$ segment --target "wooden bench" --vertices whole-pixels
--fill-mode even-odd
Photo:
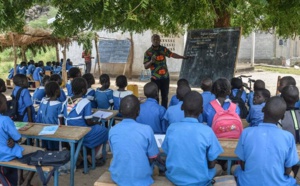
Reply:
[[[14,86],[12,79],[6,79],[6,87],[9,89],[13,89],[13,84]]]
[[[102,174],[99,178],[94,184],[94,186],[116,186],[118,185],[114,183],[111,179],[110,173],[108,172],[106,172]],[[154,184],[151,185],[153,186],[173,186],[173,185],[166,177],[162,176],[156,176],[152,179],[154,179]]]
[[[33,91],[40,86],[40,82],[38,81],[28,81],[28,82],[30,85],[31,86],[27,89]]]
[[[28,165],[20,162],[16,159],[15,159],[8,162],[0,162],[0,166],[5,167],[13,168],[30,171],[35,172],[37,171],[35,166]],[[23,148],[24,146],[26,153],[24,154],[23,152],[23,156],[24,155],[28,153],[34,152],[38,150],[44,150],[41,148],[30,146],[24,145]],[[53,170],[53,167],[51,166],[43,166],[42,169],[44,173],[48,173]],[[54,186],[58,186],[58,170],[55,170],[54,173]]]

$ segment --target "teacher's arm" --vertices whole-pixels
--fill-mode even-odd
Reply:
[[[145,69],[149,69],[154,62],[155,64],[155,60],[156,56],[154,55],[150,58],[152,59],[144,63],[144,67]]]
[[[187,59],[190,57],[188,56],[182,56],[178,54],[174,53],[172,53],[171,57],[177,59]]]

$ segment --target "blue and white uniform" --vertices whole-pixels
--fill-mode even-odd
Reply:
[[[216,99],[215,95],[209,91],[203,91],[205,92],[201,93],[203,100],[203,108],[206,108],[204,107],[212,101]]]
[[[60,90],[60,98],[59,96],[58,101],[63,102],[65,101],[67,97],[63,89],[61,87]]]
[[[97,108],[97,104],[95,100],[95,90],[91,88],[88,88],[86,95],[85,95],[87,99],[91,102],[92,108]]]
[[[66,86],[67,90],[67,94],[69,97],[73,96],[72,88],[71,83],[72,83],[71,80],[68,80]]]
[[[27,67],[25,66],[19,66],[21,65],[17,66],[17,74],[21,74],[26,75]]]
[[[97,103],[97,107],[101,109],[110,109],[111,105],[112,103],[113,105],[113,90],[109,89],[107,89],[103,91],[98,88],[97,87],[95,94],[95,100]]]
[[[44,86],[41,86],[37,88],[36,89],[34,92],[32,97],[33,103],[38,104],[40,104],[41,101],[46,95]]]
[[[128,95],[132,95],[133,93],[133,92],[128,90],[122,91],[115,90],[114,92],[113,90],[113,100],[114,106],[113,110],[119,110],[120,107],[120,103],[122,99],[123,98]]]
[[[263,107],[264,109],[265,103],[261,103],[263,104],[256,105],[252,105],[249,111],[249,113],[246,119],[249,124],[249,126],[257,126],[261,123],[263,122],[264,114],[262,111]]]
[[[43,73],[43,68],[39,67],[36,67],[33,73],[33,80],[35,81],[39,81],[41,83],[43,77],[39,74]]]
[[[170,101],[169,106],[169,107],[175,105],[179,103],[179,100],[176,95],[177,94],[173,95]]]
[[[28,106],[29,107],[31,108],[32,117],[33,121],[35,117],[35,111],[34,111],[32,99],[28,89],[26,88],[21,91],[20,97],[18,101],[18,112],[19,116],[24,116],[22,121],[24,122],[28,122],[28,115],[26,110]],[[17,86],[16,85],[12,92],[12,95],[16,97],[16,95],[18,91],[21,87]]]
[[[35,69],[35,65],[31,64],[30,64],[27,69],[26,74],[27,75],[33,75],[33,73]]]

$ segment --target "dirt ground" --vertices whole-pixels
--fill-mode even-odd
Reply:
[[[110,159],[111,161],[111,155],[109,152],[107,161],[105,165],[101,167],[98,167],[94,170],[90,170],[88,174],[83,174],[83,169],[77,169],[75,175],[75,186],[92,186],[96,180],[100,177],[101,174],[108,170]],[[249,72],[237,73],[236,76],[243,74],[246,75],[252,75],[251,79],[260,79],[266,82],[266,88],[270,91],[272,95],[275,95],[277,79],[278,76],[285,76],[289,74],[282,74],[270,72],[256,71],[251,71]],[[128,80],[128,84],[134,84],[138,85],[139,91],[139,95],[143,97],[143,87],[146,81],[141,81],[137,79]],[[170,84],[170,88],[169,99],[175,94],[176,90],[176,78],[176,74],[174,74]],[[64,175],[59,175],[59,185],[65,186],[69,185],[69,174]],[[36,174],[32,183],[32,184],[37,186],[42,185],[39,180]],[[115,84],[115,78],[111,78],[111,89],[116,89]],[[298,85],[300,85],[300,75],[292,75],[296,80]],[[97,78],[95,78],[97,83],[92,87],[96,88],[100,86]],[[11,90],[9,90],[5,93],[8,97],[11,93]],[[298,173],[297,179],[299,184],[300,175]],[[192,89],[201,92],[201,89],[197,88]],[[52,178],[49,185],[53,185],[53,178]],[[245,77],[244,81],[247,82],[247,80]]]

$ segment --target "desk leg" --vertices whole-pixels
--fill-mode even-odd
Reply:
[[[231,175],[231,171],[230,173],[231,170],[232,160],[229,159],[227,162],[228,163],[227,166],[227,174],[230,175]]]
[[[114,118],[111,118],[109,123],[108,130],[110,130],[113,124],[114,120]]]
[[[59,173],[57,168],[54,172],[54,186],[59,186]]]
[[[71,149],[70,154],[71,155],[70,162],[71,160],[70,165],[70,186],[74,186],[74,176],[75,172],[74,174],[75,164],[76,164],[74,156],[75,154],[75,143],[70,143],[71,148],[70,151]]]

